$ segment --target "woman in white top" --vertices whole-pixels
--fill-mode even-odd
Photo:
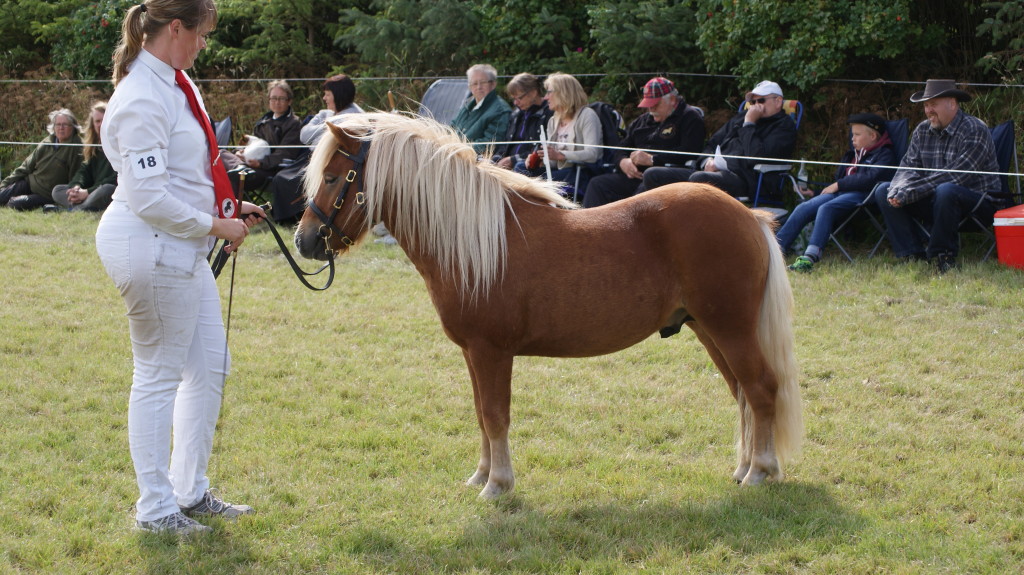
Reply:
[[[314,147],[322,135],[325,129],[325,122],[332,116],[353,113],[363,113],[362,109],[354,103],[356,88],[354,83],[346,74],[338,74],[327,79],[323,85],[324,94],[322,98],[327,108],[320,111],[303,127],[300,133],[300,140],[305,144]]]
[[[213,170],[208,137],[187,100],[184,89],[196,91],[190,79],[181,74],[182,87],[176,83],[177,71],[190,68],[218,17],[212,0],[148,0],[129,9],[122,25],[122,40],[114,54],[114,91],[102,125],[102,149],[118,174],[118,186],[96,232],[97,252],[126,303],[135,368],[128,410],[129,445],[141,495],[136,504],[137,529],[186,535],[211,530],[192,518],[215,515],[230,519],[253,511],[249,506],[228,504],[211,494],[206,473],[225,380],[229,366],[218,291],[205,257],[218,237],[232,242],[231,250],[237,249],[264,211],[252,204],[242,203],[238,211],[246,220],[217,218]],[[206,114],[200,98],[197,105]]]
[[[596,112],[588,107],[588,96],[578,81],[571,75],[560,73],[549,75],[544,84],[546,91],[545,99],[553,114],[547,125],[547,138],[550,142],[546,150],[548,159],[554,163],[552,170],[552,180],[566,182],[568,186],[575,186],[577,178],[577,165],[595,163],[601,157],[603,140],[600,120]],[[586,177],[583,171],[577,192],[581,196],[586,188]]]

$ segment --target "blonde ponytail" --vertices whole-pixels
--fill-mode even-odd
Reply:
[[[144,17],[143,4],[131,6],[126,15],[122,24],[120,41],[113,54],[113,82],[115,87],[123,77],[127,75],[129,64],[135,60],[141,50],[144,37],[144,26],[141,19]]]

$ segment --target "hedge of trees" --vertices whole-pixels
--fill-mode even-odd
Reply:
[[[321,77],[338,70],[361,76],[426,76],[459,74],[471,64],[485,59],[509,74],[524,70],[559,70],[576,74],[590,72],[678,71],[737,74],[744,83],[769,76],[804,91],[829,78],[923,79],[923,75],[941,73],[963,80],[1018,81],[1024,33],[1024,7],[1022,1],[930,0],[859,0],[851,3],[828,0],[580,0],[556,3],[532,0],[219,0],[220,23],[197,67],[206,77]],[[51,63],[53,74],[65,78],[108,78],[109,54],[117,38],[121,16],[132,0],[5,0],[0,7],[0,75],[14,78]]]

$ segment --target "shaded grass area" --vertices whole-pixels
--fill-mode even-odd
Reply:
[[[131,362],[123,304],[100,265],[91,242],[97,219],[79,214],[18,214],[0,210],[0,573],[625,573],[643,570],[672,573],[1009,573],[1024,570],[1024,336],[1021,272],[968,260],[960,270],[939,278],[925,264],[899,265],[885,257],[849,264],[829,257],[809,275],[792,276],[807,435],[803,459],[789,468],[786,482],[752,490],[732,485],[734,406],[723,381],[692,334],[650,339],[619,354],[580,360],[519,358],[515,369],[512,440],[518,490],[495,503],[482,502],[463,482],[475,468],[479,440],[466,371],[459,350],[444,337],[418,275],[399,250],[370,244],[343,260],[334,286],[326,293],[310,293],[291,276],[269,233],[251,235],[236,263],[230,337],[235,371],[229,379],[209,476],[227,499],[252,504],[259,513],[233,524],[214,521],[215,535],[188,543],[132,532],[136,487],[127,447],[126,414]],[[229,267],[220,281],[227,310]]]

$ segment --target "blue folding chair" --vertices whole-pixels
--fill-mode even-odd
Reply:
[[[990,129],[1000,172],[1009,173],[1012,161],[1014,177],[1016,184],[1016,191],[1012,193],[1008,175],[1000,175],[1001,192],[1005,195],[1013,197],[1014,206],[1022,201],[1019,171],[1015,142],[1015,131],[1013,121],[1007,121]],[[981,220],[978,214],[978,210],[986,200],[991,201],[991,197],[986,191],[969,213],[960,221],[960,231],[979,231],[987,236],[987,243],[988,247],[981,261],[987,260],[996,246],[996,239],[991,222],[986,223]]]
[[[839,238],[840,234],[851,222],[860,217],[866,217],[878,233],[879,237],[869,253],[868,258],[872,257],[876,252],[885,238],[885,227],[878,215],[878,209],[874,199],[874,193],[880,183],[876,186],[845,220],[833,229],[829,237],[831,241],[850,262],[854,261],[853,257],[842,244]],[[897,164],[901,161],[907,150],[909,143],[909,124],[907,119],[886,121],[886,130],[893,145],[897,160]]]

